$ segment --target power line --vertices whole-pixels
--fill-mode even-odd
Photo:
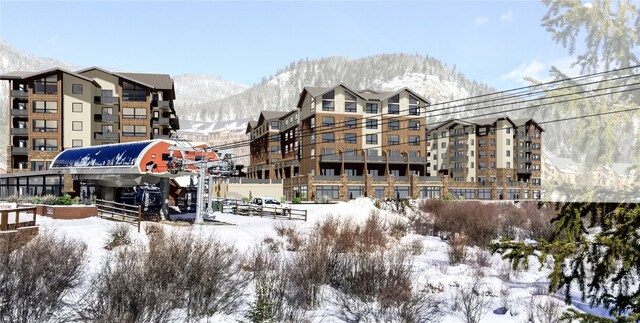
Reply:
[[[498,105],[486,106],[471,109],[463,112],[494,108],[501,106],[526,103],[538,100],[547,100],[564,96],[581,94],[588,91],[581,92],[560,94],[556,96],[549,96],[542,98],[537,98],[523,101],[502,103]],[[558,88],[548,92],[557,91],[574,87],[580,87],[593,84],[629,78],[638,75],[627,75],[604,81],[595,81],[587,83],[574,84],[569,86]],[[326,132],[319,132],[317,129],[314,133],[319,135],[323,133],[332,132],[343,129],[349,129],[346,121],[336,123],[332,126],[320,126],[315,129],[330,127]],[[433,110],[429,111],[427,115],[431,117],[444,116],[462,112],[458,111],[433,115],[430,114],[431,112],[444,110],[471,105],[476,105],[476,102],[470,102],[466,104]],[[253,142],[252,138],[246,140],[238,141],[224,145],[221,145],[215,148],[222,149],[231,149],[241,147],[246,143]],[[569,80],[581,79],[623,70],[640,66],[640,65],[604,72],[587,75]],[[522,95],[500,98],[479,102],[484,103],[506,100],[505,99],[515,98]],[[377,117],[389,116],[389,113],[380,113],[382,114],[365,115],[369,119]],[[519,88],[517,89],[538,87],[545,84],[553,84],[558,83],[558,80],[537,85]],[[361,115],[353,116],[361,118],[356,118],[356,127],[359,122],[365,123],[365,116]],[[609,87],[611,88],[597,89],[592,91],[599,91],[614,88],[616,87]],[[449,102],[442,102],[431,106],[447,104]],[[529,93],[524,96],[528,96],[539,93]],[[336,127],[337,124],[343,124],[346,126]],[[409,111],[412,109],[405,109],[400,111]],[[622,86],[629,86],[629,84],[619,85]],[[468,98],[463,100],[469,100],[474,98]],[[480,97],[489,95],[490,94],[478,96]],[[449,101],[451,102],[460,101],[460,100]],[[406,115],[401,116],[406,118]],[[427,125],[433,125],[433,123]]]

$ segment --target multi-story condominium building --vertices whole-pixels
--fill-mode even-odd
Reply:
[[[519,119],[513,120],[507,117],[501,117],[479,120],[465,121],[454,119],[444,122],[428,131],[428,145],[430,149],[431,167],[431,172],[439,174],[449,181],[464,183],[468,186],[477,181],[479,187],[495,185],[499,187],[509,187],[525,185],[536,187],[541,186],[541,134],[544,130],[531,119]],[[505,191],[499,190],[494,192],[500,197],[505,198],[520,197],[521,189],[510,188]],[[478,198],[478,193],[491,194],[486,191],[476,192],[469,189],[460,189],[457,193],[468,198]],[[539,188],[531,193],[534,197],[539,195]],[[529,190],[525,191],[523,195],[529,196]]]
[[[46,169],[51,160],[61,151],[68,148],[163,138],[168,138],[180,127],[173,105],[175,94],[172,78],[164,74],[116,73],[93,67],[73,72],[58,68],[35,72],[12,72],[0,76],[0,80],[9,80],[9,109],[10,127],[7,168],[8,172]]]
[[[281,118],[289,113],[286,112],[274,111],[262,111],[257,122],[250,121],[247,125],[246,132],[250,138],[250,165],[247,170],[247,177],[252,178],[263,179],[276,178],[276,168],[278,163],[282,158],[281,146],[280,125]]]

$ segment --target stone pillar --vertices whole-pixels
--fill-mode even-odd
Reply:
[[[349,179],[348,181],[348,176],[344,174],[340,175],[339,198],[342,201],[349,201],[348,186]]]
[[[415,198],[419,197],[420,195],[419,187],[418,184],[419,180],[419,176],[417,175],[411,175],[410,178],[410,197]]]
[[[373,185],[373,175],[367,174],[363,174],[365,186],[364,190],[367,197],[374,198],[375,196],[375,189]]]
[[[308,174],[307,177],[307,201],[313,201],[317,198],[315,195],[315,176],[310,174]]]
[[[395,179],[395,175],[390,175],[388,176],[387,177],[387,182],[388,184],[385,190],[385,198],[394,199],[397,197],[394,195]],[[388,161],[387,163],[387,172],[388,170]]]

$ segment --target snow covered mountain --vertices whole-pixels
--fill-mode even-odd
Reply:
[[[182,112],[186,112],[194,105],[198,105],[215,100],[219,100],[232,95],[237,94],[247,89],[248,86],[225,80],[219,77],[202,74],[182,74],[184,75],[173,76],[176,94],[176,99],[175,103],[177,107],[179,116],[182,117]]]
[[[176,107],[181,117],[194,120],[220,121],[251,117],[255,118],[261,110],[277,110],[286,111],[294,108],[299,94],[304,86],[330,86],[342,83],[357,89],[396,90],[403,87],[408,87],[422,94],[433,102],[462,98],[492,92],[492,88],[468,79],[461,73],[438,60],[428,56],[397,54],[385,54],[356,59],[341,57],[331,57],[314,60],[307,59],[292,63],[272,76],[263,78],[262,82],[253,86],[238,94],[221,99],[195,104],[186,110],[177,103]]]

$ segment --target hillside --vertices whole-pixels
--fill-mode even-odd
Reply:
[[[221,99],[190,105],[176,104],[179,115],[185,119],[215,121],[230,120],[257,116],[261,110],[289,110],[294,108],[299,94],[304,86],[328,86],[343,83],[357,89],[368,88],[382,90],[395,90],[402,87],[409,87],[435,102],[466,97],[490,92],[494,90],[487,86],[465,78],[463,74],[438,60],[427,56],[398,54],[385,54],[356,59],[341,57],[331,57],[314,60],[300,60],[279,71],[273,76],[263,78],[262,82],[238,94]]]

